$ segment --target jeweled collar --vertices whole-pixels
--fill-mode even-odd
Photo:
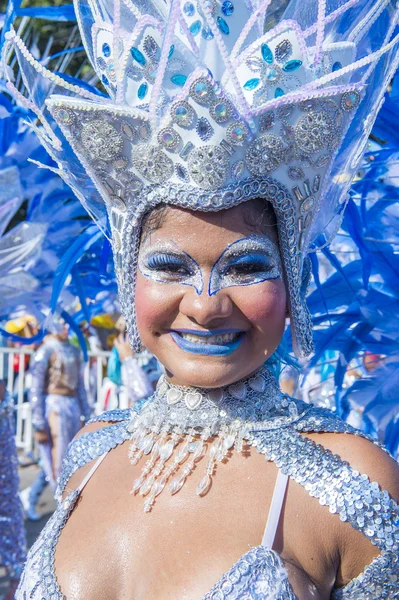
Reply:
[[[256,445],[256,433],[289,425],[301,418],[309,408],[303,403],[298,403],[281,393],[275,378],[266,366],[249,378],[217,390],[190,388],[171,385],[164,376],[158,385],[154,396],[130,422],[127,429],[131,434],[132,443],[129,450],[129,459],[135,466],[146,454],[148,458],[138,478],[134,481],[131,493],[146,497],[143,508],[147,512],[151,510],[157,497],[168,485],[171,495],[178,493],[198,462],[207,456],[205,472],[197,487],[197,495],[202,496],[209,492],[216,463],[223,462],[232,451],[242,453],[244,442]]]
[[[222,388],[210,389],[178,386],[170,383],[164,375],[160,378],[153,398],[144,408],[138,417],[134,417],[131,424],[138,424],[144,420],[148,427],[151,421],[153,426],[158,422],[169,423],[171,428],[177,426],[185,430],[194,428],[198,431],[204,428],[209,428],[212,435],[218,432],[221,426],[241,426],[245,424],[248,431],[275,427],[290,423],[298,419],[305,407],[302,403],[298,404],[280,391],[276,377],[266,365],[254,374],[240,381]]]

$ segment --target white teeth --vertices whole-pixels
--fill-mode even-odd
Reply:
[[[189,333],[182,333],[181,331],[180,335],[182,338],[189,342],[201,344],[225,344],[229,343],[233,341],[238,337],[239,333],[223,334],[212,336],[200,336],[195,334]]]

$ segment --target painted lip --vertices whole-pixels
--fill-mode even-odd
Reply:
[[[245,332],[241,329],[232,328],[228,329],[218,329],[205,331],[203,330],[179,329],[171,329],[170,332],[184,333],[196,335],[204,337],[212,337],[218,335],[230,334],[241,333]]]
[[[227,356],[236,350],[241,344],[245,336],[245,332],[241,330],[215,330],[211,332],[200,332],[193,330],[171,330],[170,333],[172,338],[181,349],[192,354],[214,356]],[[239,337],[235,340],[229,343],[223,344],[209,344],[190,342],[181,337],[178,332],[185,333],[189,333],[205,337],[209,337],[229,333],[240,333]]]

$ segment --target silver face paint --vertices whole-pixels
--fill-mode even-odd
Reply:
[[[247,286],[266,281],[281,278],[282,274],[281,258],[277,245],[268,238],[254,235],[250,237],[241,239],[234,242],[227,247],[216,261],[212,269],[209,281],[208,291],[209,295],[214,295],[222,289],[234,286]]]
[[[203,278],[201,270],[197,262],[189,255],[180,249],[176,243],[171,242],[160,242],[146,246],[145,244],[140,250],[138,261],[138,267],[141,273],[146,277],[160,283],[167,284],[180,284],[194,287],[199,296],[203,290]]]

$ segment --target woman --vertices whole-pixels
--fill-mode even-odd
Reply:
[[[354,173],[381,98],[398,58],[398,38],[392,38],[398,14],[393,2],[306,3],[271,7],[273,19],[268,19],[268,3],[199,2],[126,3],[76,3],[75,8],[89,55],[111,98],[109,103],[76,88],[67,90],[87,99],[56,96],[46,104],[58,127],[53,135],[50,116],[40,113],[48,137],[44,140],[60,167],[60,173],[97,216],[102,198],[108,210],[121,301],[133,349],[145,346],[164,365],[165,373],[153,397],[139,412],[113,411],[90,423],[70,446],[59,482],[59,507],[32,550],[16,597],[108,599],[227,598],[372,599],[397,597],[399,473],[394,459],[330,413],[291,399],[280,392],[277,384],[279,345],[289,315],[296,354],[305,357],[312,351],[311,320],[304,301],[309,279],[308,249],[312,241],[335,230],[349,182]],[[16,34],[7,36],[27,73],[34,65]]]

